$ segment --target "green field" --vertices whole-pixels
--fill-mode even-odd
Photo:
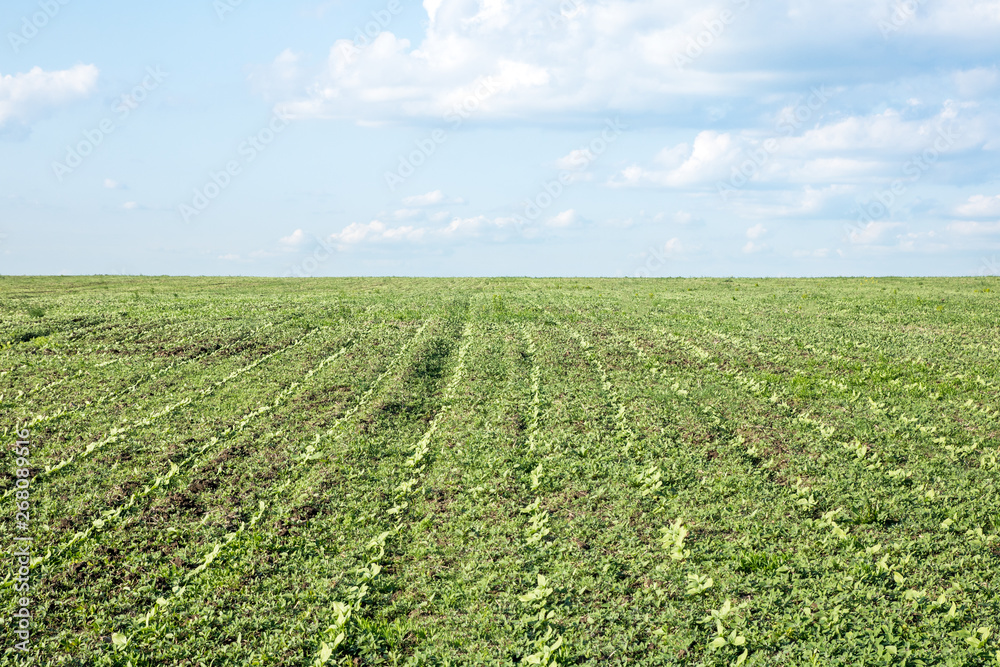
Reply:
[[[7,559],[3,576],[3,664],[72,665],[765,665],[1000,665],[1000,279],[672,279],[668,280],[0,278],[0,427],[4,432],[2,543],[31,536],[28,652],[14,651],[20,601],[15,560]],[[29,429],[27,520],[17,526],[17,430]]]

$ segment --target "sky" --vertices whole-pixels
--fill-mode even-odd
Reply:
[[[331,0],[176,0],[170,3],[63,0],[5,0],[0,18],[0,274],[551,276],[700,276],[995,275],[1000,268],[1000,0],[726,0],[694,3],[670,0]]]

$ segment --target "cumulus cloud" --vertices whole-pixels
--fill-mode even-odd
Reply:
[[[299,247],[307,241],[307,234],[301,229],[296,229],[293,233],[287,236],[280,238],[279,243],[281,246],[287,249],[294,249]]]
[[[645,168],[638,165],[631,165],[623,170],[608,183],[614,186],[633,186],[654,185],[679,188],[702,184],[714,183],[728,177],[730,168],[741,154],[741,146],[737,145],[731,134],[707,130],[698,133],[691,145],[681,144],[660,152],[655,160],[659,163],[667,165],[676,164],[673,168],[664,170]]]
[[[80,64],[66,70],[46,71],[37,66],[25,73],[0,75],[0,127],[12,122],[28,125],[47,114],[51,109],[83,99],[94,92],[99,74],[97,66]]]
[[[340,232],[330,235],[329,240],[344,246],[348,246],[365,242],[385,242],[418,241],[424,237],[426,230],[409,225],[405,226],[391,227],[378,220],[374,220],[368,223],[351,223]]]
[[[366,243],[409,242],[414,243],[429,242],[445,242],[482,237],[484,233],[516,227],[516,220],[512,217],[491,217],[482,215],[464,217],[455,216],[445,225],[433,224],[441,218],[429,215],[423,224],[414,224],[390,226],[378,220],[374,220],[368,223],[351,223],[340,232],[330,235],[329,240],[344,247]]]
[[[752,240],[760,238],[767,233],[767,230],[762,223],[758,223],[751,227],[746,230],[746,237]]]
[[[965,203],[960,205],[956,208],[955,213],[959,216],[967,218],[985,218],[1000,217],[1000,195],[987,196],[987,195],[972,195]]]
[[[379,219],[364,223],[354,222],[328,237],[328,241],[342,249],[367,244],[402,243],[425,244],[437,244],[458,242],[476,239],[483,240],[493,240],[532,239],[572,228],[586,221],[575,209],[567,209],[546,219],[528,220],[515,215],[505,216],[491,216],[480,214],[469,216],[449,216],[445,211],[429,213],[412,209],[411,221],[406,224],[389,224]]]
[[[946,101],[935,114],[919,119],[906,118],[900,111],[888,110],[868,115],[826,118],[818,114],[812,127],[788,135],[772,127],[768,134],[755,127],[726,133],[706,129],[697,133],[691,144],[682,143],[664,147],[645,164],[635,163],[621,170],[607,182],[613,187],[658,187],[676,189],[715,188],[725,200],[742,190],[758,187],[773,188],[773,184],[806,189],[815,208],[846,187],[898,179],[915,180],[952,154],[982,149],[995,133],[992,128],[996,123],[991,114],[962,110],[954,103]]]
[[[803,79],[803,63],[823,63],[822,54],[868,54],[887,45],[878,27],[890,21],[896,42],[934,42],[942,37],[962,39],[986,52],[1000,25],[996,0],[927,3],[913,16],[898,17],[898,0],[848,0],[834,4],[800,2],[770,6],[718,0],[706,3],[663,2],[659,0],[606,0],[599,2],[536,3],[530,0],[436,0],[423,3],[427,18],[423,32],[412,41],[394,34],[390,25],[367,44],[358,46],[351,37],[334,41],[322,69],[301,80],[304,93],[283,98],[299,116],[349,118],[367,120],[408,117],[439,117],[475,96],[476,115],[496,117],[526,117],[533,114],[603,113],[608,109],[657,113],[714,97],[729,98],[798,89]],[[276,80],[299,78],[299,57],[286,49],[271,65]],[[979,91],[993,84],[989,68],[973,69],[954,80],[961,89]],[[892,77],[893,63],[876,63],[871,72],[874,77]],[[500,83],[492,93],[482,94],[482,85],[491,79]],[[684,67],[678,64],[686,55],[690,59],[692,45],[699,54]],[[735,19],[720,23],[725,11]]]

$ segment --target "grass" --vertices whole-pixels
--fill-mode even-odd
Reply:
[[[2,522],[3,540],[32,536],[30,652],[14,652],[15,570],[2,572],[5,660],[43,665],[391,665],[528,664],[755,665],[1000,665],[1000,540],[997,279],[684,280],[12,278],[0,278],[0,423],[9,450],[3,486],[10,519]],[[30,523],[25,533],[14,523],[15,433],[30,429]]]

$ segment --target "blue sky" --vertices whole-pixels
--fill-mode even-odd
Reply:
[[[0,274],[432,275],[775,276],[862,275],[969,275],[1000,272],[1000,0],[847,0],[840,2],[730,0],[702,3],[633,0],[508,0],[342,1],[184,0],[162,3],[9,0],[0,13]]]

